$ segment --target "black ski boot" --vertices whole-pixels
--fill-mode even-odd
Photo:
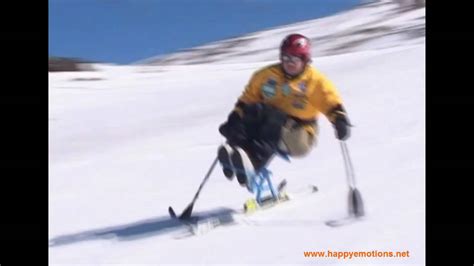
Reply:
[[[246,186],[249,191],[253,193],[253,187],[255,172],[254,166],[246,152],[240,147],[235,147],[233,152],[231,156],[231,161],[234,168],[237,179],[240,185]]]
[[[218,149],[218,159],[222,167],[224,175],[228,178],[226,179],[232,180],[234,175],[233,165],[232,164],[231,159],[231,155],[233,152],[233,150],[231,146],[227,144],[222,144]]]

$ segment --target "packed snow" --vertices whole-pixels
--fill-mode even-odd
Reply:
[[[296,199],[249,216],[241,213],[243,202],[253,196],[235,180],[228,181],[217,166],[194,207],[194,214],[201,217],[201,223],[193,230],[169,217],[167,209],[169,205],[179,212],[187,206],[216,156],[217,147],[224,141],[216,129],[224,122],[251,75],[257,69],[273,62],[266,52],[235,58],[207,64],[154,65],[94,65],[99,71],[49,73],[49,245],[50,265],[152,264],[157,265],[180,264],[207,265],[237,264],[246,265],[269,264],[293,265],[302,264],[425,265],[425,55],[424,38],[409,42],[380,37],[378,46],[332,55],[313,57],[313,65],[334,82],[342,96],[354,127],[347,143],[354,166],[357,185],[363,198],[367,215],[363,220],[347,226],[332,228],[325,225],[325,221],[346,216],[348,189],[341,150],[330,123],[321,116],[318,143],[309,156],[289,162],[276,158],[270,166],[276,183],[284,178],[288,181],[287,191]],[[346,259],[305,257],[304,251],[362,252],[381,251],[409,251],[409,258],[372,257]],[[342,14],[313,21],[329,28],[342,28],[363,23],[368,17],[350,12],[352,17],[343,24]],[[262,43],[279,39],[273,30],[258,33]],[[298,193],[311,183],[320,189],[310,196]],[[250,47],[242,47],[240,53],[244,52]],[[376,14],[372,7],[365,10]],[[379,12],[388,6],[381,5]]]

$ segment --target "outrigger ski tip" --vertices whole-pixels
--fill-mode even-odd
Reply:
[[[169,206],[168,211],[171,218],[182,220],[188,220],[192,218],[191,216],[192,208],[194,206],[188,206],[183,212],[180,216],[177,216],[174,210],[171,206]]]
[[[169,206],[168,211],[171,217],[171,218],[175,218],[176,219],[177,218],[176,214],[171,206]]]

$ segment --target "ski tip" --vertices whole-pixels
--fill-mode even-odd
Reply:
[[[175,213],[172,207],[170,206],[169,205],[168,211],[171,217],[173,218],[177,218]]]

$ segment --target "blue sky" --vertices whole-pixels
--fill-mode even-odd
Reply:
[[[187,48],[272,27],[320,17],[351,8],[358,4],[362,0],[49,0],[49,55],[54,56],[74,57],[103,62],[126,64],[153,56],[170,53]]]

